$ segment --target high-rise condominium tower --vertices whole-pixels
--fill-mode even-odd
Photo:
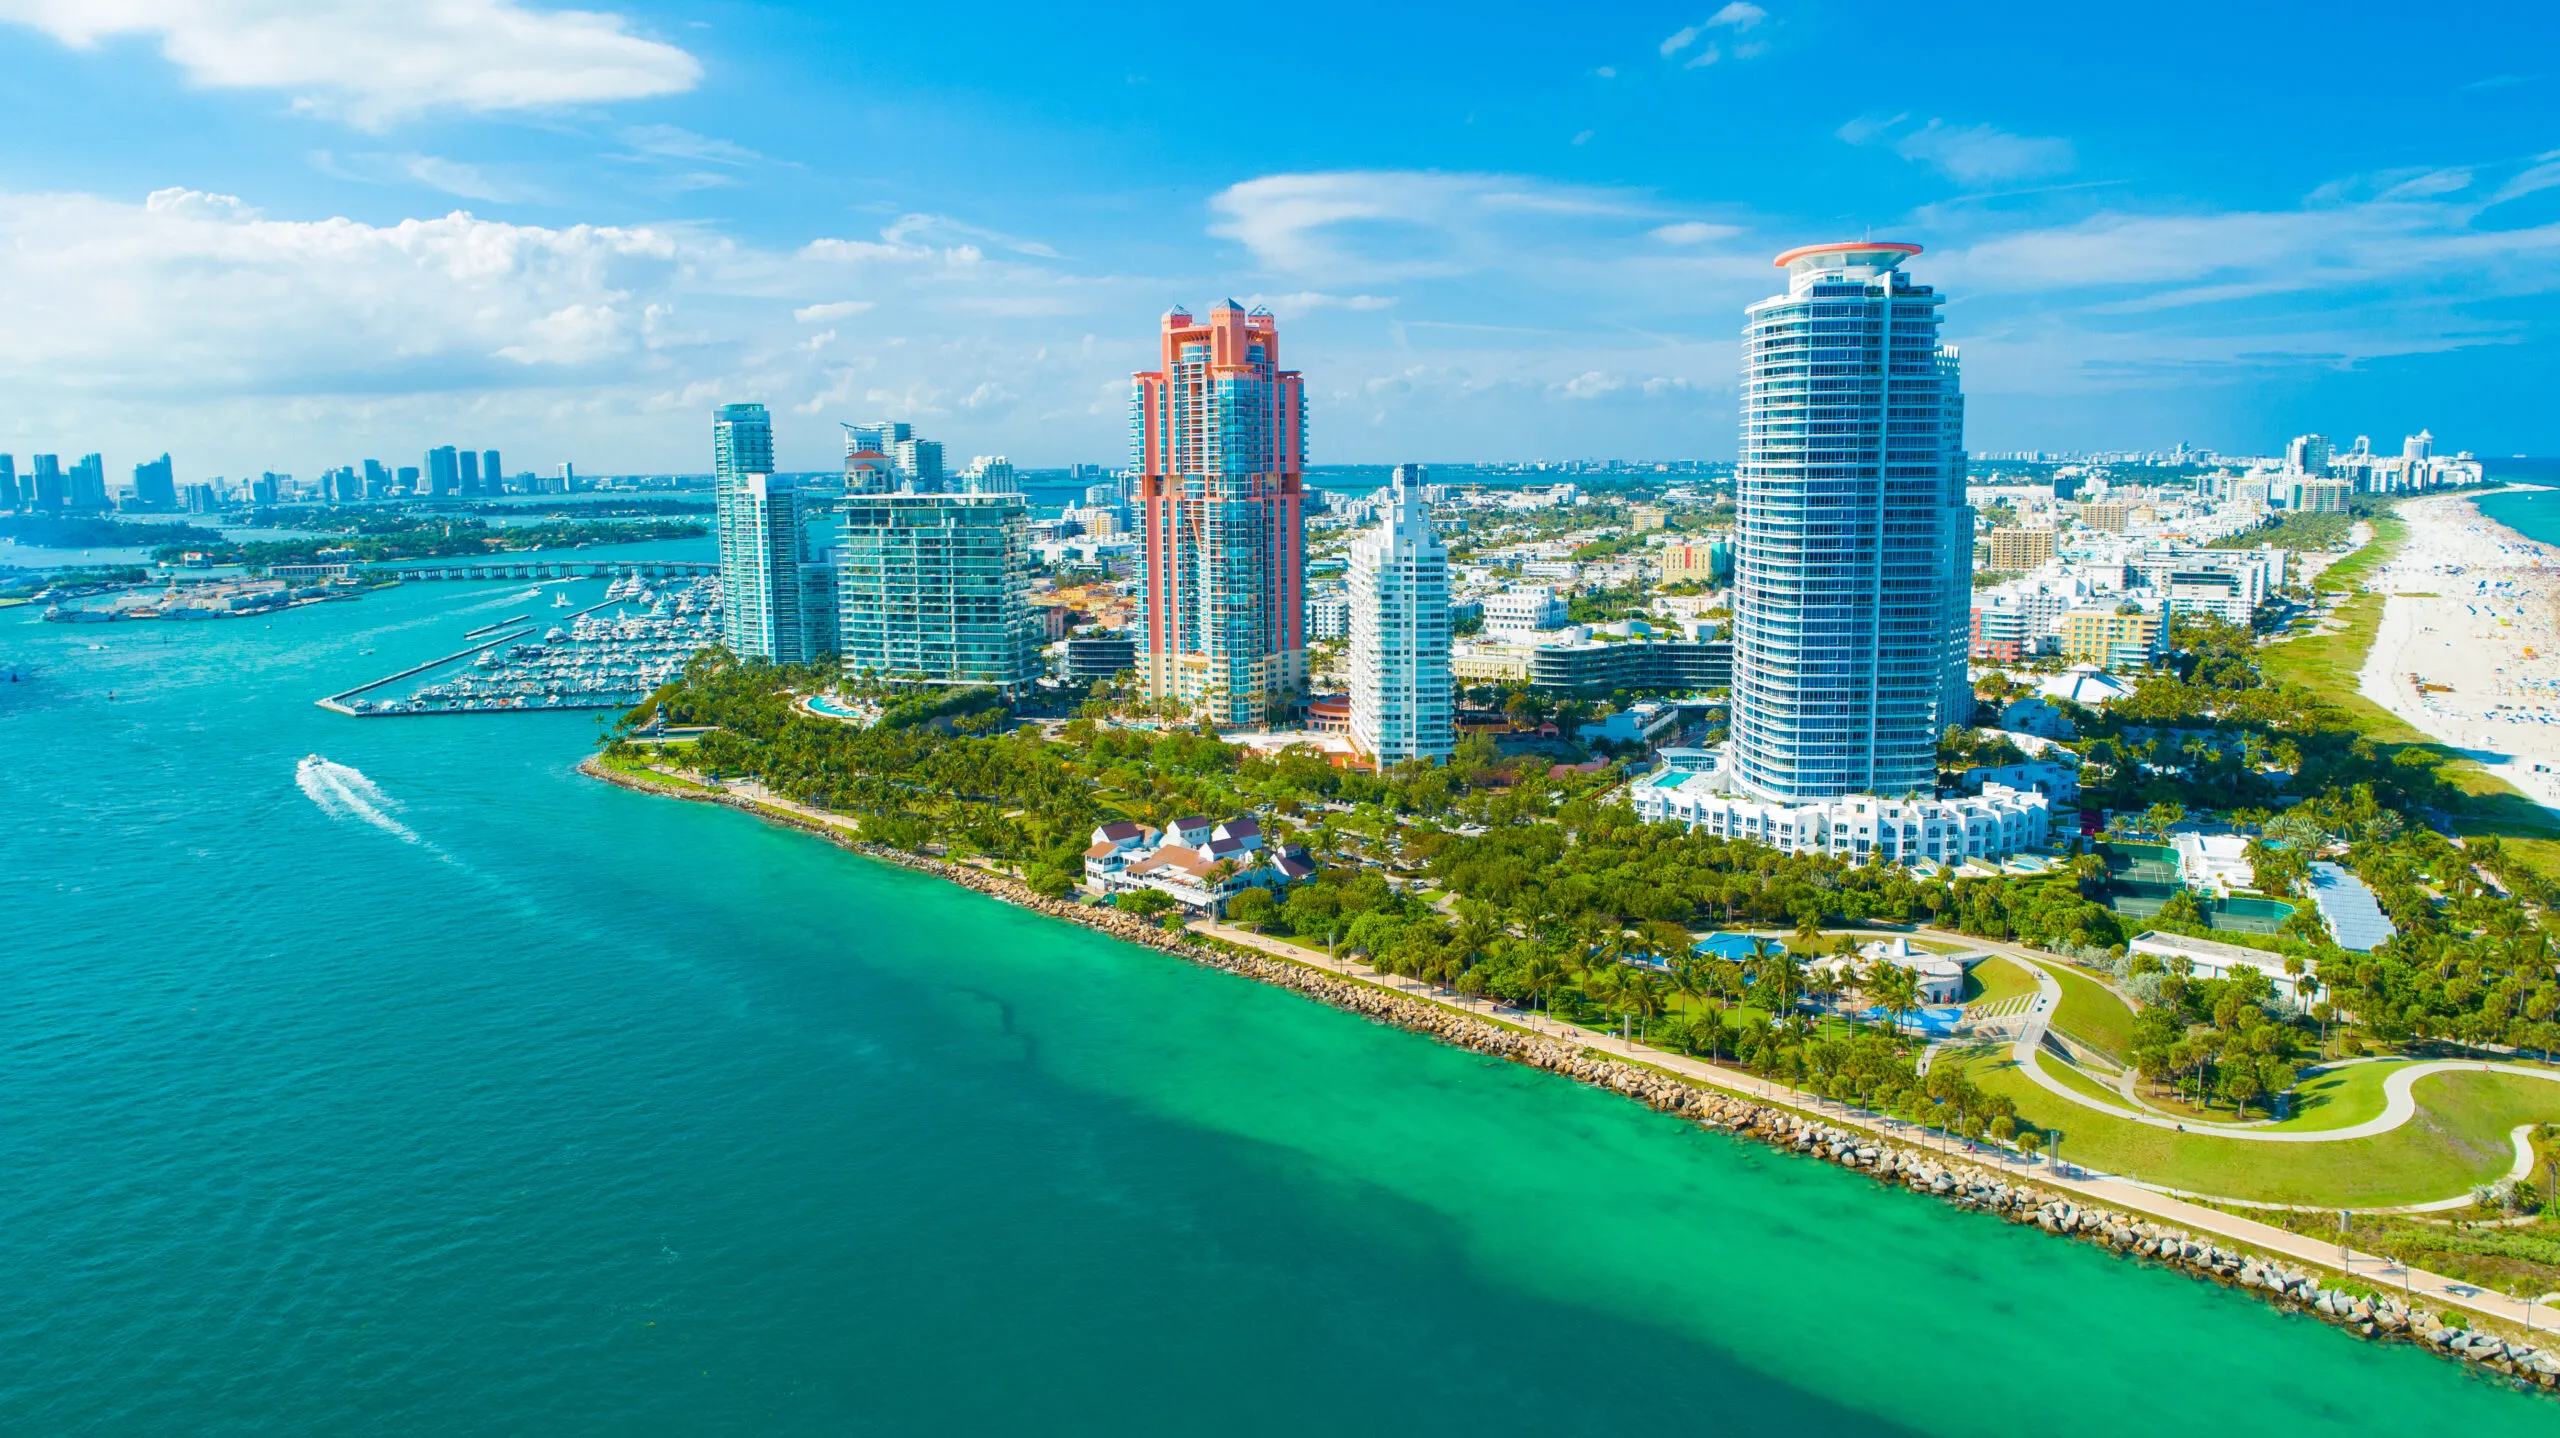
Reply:
[[[951,484],[939,472],[940,444],[908,437],[883,440],[877,429],[848,426],[847,493],[835,579],[842,661],[846,672],[915,683],[1020,688],[1037,679],[1040,636],[1028,602],[1031,567],[1028,508],[1008,464],[999,472],[982,469]],[[934,455],[931,473],[900,474],[877,446],[883,442]]]
[[[133,472],[133,485],[136,502],[143,508],[158,511],[175,510],[178,500],[171,457],[165,453],[157,459],[137,464]]]
[[[714,423],[715,515],[723,588],[723,640],[740,657],[787,663],[809,662],[835,651],[832,599],[824,565],[810,555],[804,536],[802,495],[794,483],[774,476],[770,418],[761,404],[731,404],[716,410]]]
[[[1257,726],[1267,722],[1278,699],[1304,685],[1302,501],[1305,427],[1300,375],[1280,368],[1276,324],[1265,309],[1248,314],[1231,299],[1213,309],[1205,324],[1178,308],[1162,317],[1160,370],[1134,375],[1133,461],[1142,512],[1144,669],[1150,697],[1182,706],[1218,724]]]
[[[1441,760],[1454,750],[1446,549],[1432,532],[1421,465],[1397,466],[1378,527],[1352,543],[1348,568],[1350,617],[1351,731],[1354,744],[1382,767],[1414,758]]]
[[[1954,352],[1938,345],[1940,297],[1899,268],[1918,245],[1840,242],[1790,250],[1776,260],[1790,275],[1788,292],[1750,306],[1744,335],[1743,412],[1737,482],[1735,638],[1731,762],[1739,786],[1766,799],[1800,803],[1860,792],[1896,797],[1933,791],[1938,737],[1943,724],[1971,718],[1963,668],[1971,512],[1965,508],[1960,393]]]

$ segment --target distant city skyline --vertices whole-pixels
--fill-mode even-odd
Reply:
[[[841,420],[893,412],[1039,468],[1118,456],[1130,373],[1153,362],[1136,322],[1187,296],[1268,305],[1288,328],[1322,442],[1310,464],[1736,454],[1736,315],[1771,284],[1768,256],[1792,243],[1893,233],[1926,245],[1965,361],[1975,449],[2072,450],[2176,443],[2263,452],[2300,433],[2434,433],[2483,455],[2560,452],[2560,424],[2537,380],[2560,363],[2560,138],[2548,76],[2512,61],[2512,14],[2455,7],[2420,25],[2328,6],[2156,7],[2094,48],[2066,27],[1895,18],[1881,46],[1871,17],[1812,2],[1617,6],[1566,31],[1529,7],[1311,9],[1249,39],[1253,80],[1291,98],[1285,127],[1190,123],[1195,61],[1165,46],[1188,15],[1142,4],[1075,19],[1042,7],[842,13],[832,6],[471,0],[414,11],[314,0],[283,26],[246,0],[138,0],[114,7],[0,6],[0,117],[45,140],[0,153],[0,373],[17,401],[0,421],[0,452],[110,455],[112,473],[167,450],[187,477],[316,471],[397,449],[387,436],[471,435],[541,472],[694,470],[705,406],[749,396],[769,405],[782,470],[829,468]]]

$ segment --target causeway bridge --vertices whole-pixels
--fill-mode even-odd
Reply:
[[[406,561],[363,566],[358,572],[369,579],[411,581],[450,580],[527,580],[616,578],[634,576],[653,579],[710,576],[719,573],[718,562],[622,558],[589,560],[554,559]]]

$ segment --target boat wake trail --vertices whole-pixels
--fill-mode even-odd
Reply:
[[[358,770],[313,754],[298,762],[296,776],[297,787],[325,814],[334,818],[353,818],[415,845],[421,842],[418,835],[392,815],[398,804]]]

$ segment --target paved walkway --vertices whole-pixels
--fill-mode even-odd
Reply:
[[[1822,1100],[1719,1065],[1632,1044],[1618,1037],[1376,970],[1357,961],[1339,960],[1222,923],[1198,919],[1189,928],[1238,945],[1384,987],[1442,1007],[1537,1032],[1763,1102],[1813,1113],[1836,1126],[1872,1132],[1907,1146],[1939,1151],[2107,1206],[2143,1213],[2198,1234],[2216,1234],[2267,1252],[2348,1274],[2376,1288],[2402,1287],[2412,1297],[2469,1310],[2540,1332],[2552,1329],[2560,1316],[2492,1291],[2366,1253],[2341,1250],[2340,1246],[2206,1207],[2118,1177],[2066,1165],[2059,1173],[2050,1160],[2027,1160],[2004,1149],[1949,1140],[1921,1126]]]

